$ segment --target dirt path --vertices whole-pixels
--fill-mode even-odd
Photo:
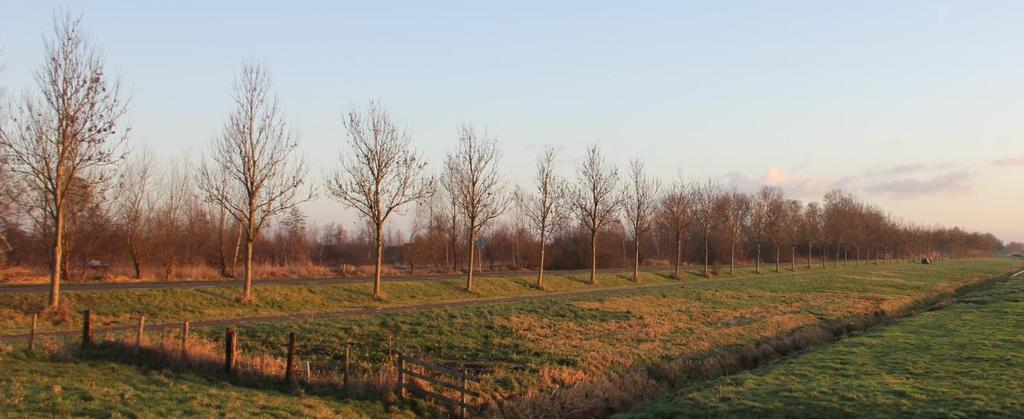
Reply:
[[[381,314],[405,313],[437,309],[540,301],[571,298],[625,295],[652,290],[672,288],[704,287],[722,284],[780,278],[820,273],[822,270],[794,272],[772,273],[734,278],[724,278],[689,282],[649,285],[641,285],[633,287],[564,292],[539,295],[474,299],[376,308],[372,307],[331,312],[246,317],[239,318],[195,321],[190,322],[190,326],[194,328],[249,324],[276,323],[332,319]],[[106,333],[128,332],[136,330],[136,326],[119,326],[94,329],[94,334],[100,335]],[[155,331],[181,328],[181,324],[176,322],[147,325],[146,331]],[[51,336],[72,336],[80,334],[79,330],[39,332],[36,337]],[[28,339],[29,334],[0,335],[0,341]]]
[[[240,287],[241,280],[171,281],[109,283],[61,283],[61,292],[83,292],[163,289],[191,289]],[[285,279],[259,279],[253,281],[254,286],[280,285],[287,286],[347,284],[358,283],[369,283],[373,278],[369,276],[352,277]],[[389,282],[432,281],[458,279],[464,278],[464,274],[420,274],[383,277],[382,281]],[[0,294],[45,294],[49,292],[49,284],[44,285],[8,285],[0,286]],[[481,277],[507,277],[529,275],[537,275],[533,271],[516,271],[514,272],[481,273]],[[568,275],[590,273],[589,269],[584,270],[568,270],[546,271],[546,273],[558,275]],[[610,273],[633,272],[630,268],[598,269],[598,273]],[[653,271],[658,269],[642,269],[642,271]]]

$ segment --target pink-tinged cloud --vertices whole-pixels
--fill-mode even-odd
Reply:
[[[834,183],[831,179],[807,177],[799,175],[786,173],[776,167],[772,167],[760,177],[752,178],[736,172],[732,172],[725,175],[726,183],[740,191],[751,193],[755,192],[763,186],[773,186],[781,188],[788,196],[803,199],[817,199],[833,187]]]
[[[1024,166],[1024,155],[1020,155],[1022,156],[1009,157],[993,161],[994,165],[1002,167],[1017,166]]]
[[[974,188],[975,172],[965,169],[959,169],[924,178],[911,178],[907,177],[888,180],[876,180],[864,186],[864,190],[870,193],[884,195],[895,198],[912,198],[940,193],[952,195],[963,195],[971,193]]]
[[[820,177],[810,177],[784,172],[776,167],[771,167],[762,176],[754,178],[735,172],[724,175],[727,184],[743,192],[754,192],[764,185],[780,187],[788,196],[800,199],[819,199],[830,189],[837,188],[900,199],[914,198],[936,194],[959,196],[971,193],[974,189],[976,173],[970,169],[955,165],[943,164],[912,164],[874,167],[858,174],[845,176],[836,179]]]

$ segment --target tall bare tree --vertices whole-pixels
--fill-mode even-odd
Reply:
[[[623,201],[624,210],[634,241],[634,251],[633,282],[639,282],[640,253],[641,241],[644,235],[650,230],[654,211],[656,206],[661,186],[659,179],[649,177],[645,171],[643,162],[637,158],[633,158],[630,163],[630,174],[629,183]]]
[[[525,214],[530,221],[533,229],[539,240],[539,261],[536,288],[543,289],[546,247],[555,229],[564,222],[565,214],[564,209],[566,193],[566,182],[556,174],[556,153],[554,147],[547,146],[538,158],[536,166],[535,179],[535,192],[524,197],[523,206]]]
[[[590,284],[596,284],[597,248],[597,241],[598,233],[616,221],[621,204],[621,197],[618,192],[618,169],[605,159],[598,146],[594,144],[589,146],[583,159],[578,168],[577,180],[571,191],[570,200],[570,208],[573,215],[590,233],[591,266],[590,279]]]
[[[700,231],[704,242],[704,263],[703,272],[706,277],[709,273],[709,241],[715,226],[718,221],[715,207],[717,202],[722,194],[721,184],[713,179],[709,178],[695,184],[693,196],[695,220]]]
[[[803,216],[800,223],[800,235],[804,243],[807,244],[807,268],[812,270],[813,248],[814,244],[818,241],[821,234],[822,215],[820,205],[816,202],[809,202],[803,212]]]
[[[373,298],[384,299],[381,287],[381,278],[383,259],[383,231],[385,222],[394,212],[400,212],[402,207],[425,197],[430,193],[431,183],[422,175],[427,163],[411,148],[411,136],[394,121],[387,111],[376,101],[371,101],[365,113],[350,111],[344,121],[348,136],[348,149],[341,159],[341,169],[328,182],[328,192],[344,205],[357,211],[374,226],[374,285]]]
[[[683,255],[683,239],[687,229],[691,223],[693,210],[692,206],[693,202],[692,185],[680,175],[672,184],[661,204],[660,209],[663,218],[670,229],[674,239],[675,250],[673,268],[673,278],[680,278],[680,272]]]
[[[440,200],[444,215],[445,225],[447,229],[446,258],[447,263],[449,259],[447,256],[450,252],[450,271],[457,272],[460,266],[458,258],[459,248],[458,244],[460,233],[460,197],[461,191],[457,176],[454,171],[454,167],[446,163],[440,182],[445,194]]]
[[[801,232],[803,212],[803,205],[800,201],[792,199],[787,199],[784,204],[783,212],[784,236],[790,247],[791,252],[790,259],[791,270],[796,272],[796,247],[801,243]]]
[[[466,288],[467,292],[473,292],[473,279],[477,237],[483,228],[503,213],[511,203],[511,198],[506,191],[506,186],[498,171],[500,153],[497,140],[484,134],[478,134],[472,126],[464,125],[458,129],[458,140],[455,150],[447,155],[446,164],[457,191],[456,197],[462,214],[465,218],[468,243],[468,265]]]
[[[1,148],[0,151],[0,264],[6,263],[6,253],[13,249],[7,238],[7,232],[8,228],[7,223],[15,202],[15,191],[10,170],[7,164],[7,158]],[[7,115],[6,90],[4,86],[0,84],[0,121],[5,121]],[[0,57],[0,75],[6,68],[6,63]],[[0,122],[0,132],[2,132],[4,122]],[[0,46],[0,54],[3,53],[2,46]]]
[[[109,169],[123,158],[128,129],[121,126],[121,119],[126,114],[128,99],[122,94],[120,79],[110,79],[106,72],[103,55],[82,27],[81,18],[65,13],[54,18],[52,37],[46,39],[44,64],[35,72],[36,94],[30,95],[20,104],[10,122],[0,129],[0,146],[31,196],[39,198],[32,204],[47,218],[52,231],[50,244],[51,272],[48,307],[58,307],[63,265],[65,220],[69,192],[77,183],[89,188],[104,184],[112,177]]]
[[[123,231],[127,251],[132,264],[134,278],[141,278],[143,266],[146,261],[148,254],[149,242],[153,239],[149,220],[156,208],[156,203],[152,192],[154,188],[155,164],[152,152],[147,149],[143,149],[130,156],[118,180],[114,205],[115,218]]]
[[[735,274],[735,251],[736,245],[750,221],[751,213],[751,201],[748,195],[733,190],[725,195],[725,205],[723,217],[723,226],[729,237],[730,247],[730,275]]]
[[[205,162],[200,172],[199,185],[206,201],[215,203],[224,208],[244,229],[246,245],[244,279],[241,300],[246,303],[252,300],[253,259],[254,244],[266,222],[272,217],[286,212],[313,197],[312,187],[306,192],[303,187],[306,170],[305,160],[297,156],[298,137],[290,130],[276,96],[271,90],[271,77],[264,65],[252,62],[244,62],[240,76],[236,79],[232,97],[236,107],[230,114],[223,133],[211,143],[209,161]]]

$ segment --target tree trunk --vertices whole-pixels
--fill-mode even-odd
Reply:
[[[141,279],[141,262],[136,252],[132,250],[131,256],[134,273],[134,279]]]
[[[795,264],[795,258],[796,260],[795,252],[796,246],[792,244],[791,249],[791,269],[792,271],[796,271]]]
[[[810,271],[811,268],[812,270],[813,247],[813,243],[809,241],[808,246],[807,267]]]
[[[677,229],[676,234],[676,251],[674,267],[673,277],[678,279],[680,276],[680,268],[682,256],[682,236],[681,229]]]
[[[704,265],[703,272],[705,276],[708,276],[709,270],[709,246],[708,242],[709,240],[707,232],[704,238]]]
[[[633,282],[639,282],[639,276],[640,254],[640,237],[638,233],[634,245],[634,259]]]
[[[778,243],[775,244],[776,256],[775,262],[776,267],[775,271],[778,273],[781,272],[780,250],[780,247]]]
[[[383,248],[382,237],[382,223],[375,223],[375,255],[374,259],[375,263],[374,275],[373,298],[376,300],[383,300],[384,296],[382,292],[382,252]],[[409,266],[412,266],[411,261]]]
[[[519,231],[520,230],[516,229],[512,232],[514,233],[513,238],[513,249],[512,255],[513,269],[518,270],[519,268],[518,258],[519,236]]]
[[[245,261],[244,280],[243,293],[241,298],[242,302],[250,302],[252,298],[251,292],[252,288],[253,266],[254,242],[255,241],[252,233],[247,233],[246,242],[246,252]]]
[[[597,284],[596,277],[596,247],[597,233],[596,229],[591,231],[591,239],[590,243],[591,247],[591,265],[590,280],[590,284],[595,285]]]
[[[735,272],[735,240],[732,240],[730,244],[730,275],[733,275]]]
[[[760,273],[760,265],[761,245],[757,243],[756,247],[755,268],[755,273]]]
[[[474,271],[475,249],[476,229],[471,220],[470,230],[469,228],[468,265],[466,291],[469,292],[473,292],[473,277]]]
[[[59,304],[60,290],[60,282],[62,277],[63,257],[63,236],[64,224],[63,205],[57,205],[55,210],[56,214],[54,222],[54,239],[52,249],[53,268],[51,273],[51,277],[48,308],[57,308]]]
[[[542,233],[540,236],[540,244],[539,261],[537,282],[536,287],[539,289],[543,289],[543,277],[544,273],[545,253],[545,235]]]

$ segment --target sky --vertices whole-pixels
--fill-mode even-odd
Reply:
[[[810,202],[833,188],[843,188],[903,219],[991,232],[1004,240],[1024,240],[1024,48],[1024,1],[885,1],[521,2],[85,1],[63,2],[1,0],[0,9],[1,83],[13,98],[32,86],[32,72],[43,62],[43,36],[51,32],[53,13],[65,9],[83,16],[84,25],[105,54],[109,71],[120,75],[131,94],[132,148],[150,147],[164,158],[187,155],[199,160],[231,111],[230,88],[245,59],[256,59],[268,65],[289,122],[299,134],[313,181],[333,173],[346,141],[340,115],[378,98],[411,132],[414,144],[437,172],[462,123],[470,123],[496,137],[502,146],[502,169],[511,184],[529,186],[535,158],[545,144],[557,146],[564,176],[571,176],[587,144],[597,144],[622,168],[635,156],[662,179],[713,177],[740,190],[753,191],[765,184],[782,187],[789,196]],[[325,197],[303,205],[313,222],[353,224],[356,216]]]

